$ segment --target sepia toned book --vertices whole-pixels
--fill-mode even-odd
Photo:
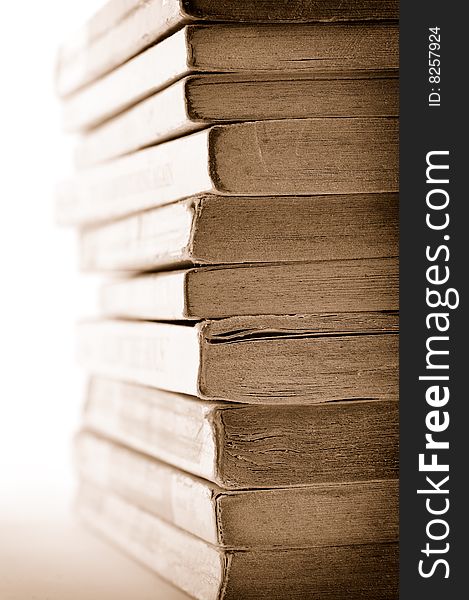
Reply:
[[[221,319],[233,316],[273,315],[338,312],[396,311],[399,307],[399,267],[397,258],[313,262],[203,267],[181,271],[171,271],[119,280],[101,287],[100,302],[101,311],[105,316],[149,320]]]
[[[83,426],[121,444],[228,489],[273,488],[313,484],[362,482],[396,478],[398,466],[398,403],[394,400],[368,400],[319,404],[263,406],[201,400],[193,397],[95,376],[90,380],[83,417]]]
[[[338,313],[332,314],[293,316],[238,317],[190,324],[104,320],[84,322],[78,327],[78,360],[92,373],[208,399],[221,399],[251,403],[310,403],[351,399],[393,399],[397,397],[398,361],[397,315],[391,313]]]
[[[208,192],[239,196],[312,195],[391,192],[398,191],[398,121],[394,118],[320,118],[314,119],[290,119],[216,126],[184,137],[142,150],[99,166],[85,170],[61,186],[58,192],[58,219],[62,222],[76,225],[111,219],[172,202],[185,197]]]
[[[283,600],[287,598],[315,598],[323,600],[367,599],[374,600],[394,600],[397,596],[398,545],[394,542],[299,548],[249,549],[225,549],[207,542],[141,509],[117,495],[85,483],[81,488],[77,501],[77,510],[85,523],[161,576],[198,600]],[[259,513],[255,508],[249,520],[255,521]]]
[[[217,122],[254,121],[271,120],[287,118],[389,116],[394,117],[398,116],[398,79],[358,78],[352,79],[336,78],[332,80],[297,78],[269,80],[258,77],[251,82],[241,75],[222,76],[216,75],[204,75],[186,79],[176,83],[88,133],[80,140],[75,153],[75,162],[78,168],[89,167],[148,146],[187,134]]]
[[[389,23],[322,24],[320,25],[235,25],[219,24],[187,27],[133,58],[115,70],[63,100],[63,124],[70,131],[77,131],[93,127],[180,79],[189,75],[199,73],[202,80],[210,81],[210,73],[225,73],[226,82],[237,81],[238,85],[231,84],[232,91],[238,94],[250,92],[251,102],[257,99],[247,84],[278,79],[324,79],[330,83],[310,83],[310,90],[318,98],[319,108],[303,99],[303,111],[310,105],[313,116],[326,106],[320,95],[329,89],[330,113],[345,107],[353,109],[352,97],[362,98],[359,84],[346,86],[347,80],[360,79],[364,90],[377,88],[363,79],[370,77],[396,77],[398,65],[398,25]],[[214,90],[213,85],[207,92],[195,83],[187,84],[188,113],[193,116],[196,110],[203,111],[202,101]],[[282,105],[270,98],[270,103],[258,101],[267,110],[282,110]],[[300,85],[292,85],[290,100],[300,101]],[[335,97],[334,92],[348,90],[351,97],[347,105],[347,97]],[[268,85],[259,85],[259,92],[264,99]],[[226,109],[231,107],[227,97],[226,103],[217,107]],[[343,79],[341,88],[338,81],[334,87],[333,78]],[[389,110],[393,110],[396,101],[391,98]],[[383,100],[376,90],[376,100]],[[165,95],[157,107],[164,105]],[[363,101],[356,109],[366,107]],[[212,116],[213,112],[207,112],[207,118]],[[285,87],[278,89],[286,94]]]
[[[60,48],[55,76],[66,130],[77,135],[73,176],[58,186],[57,221],[77,229],[81,270],[108,276],[99,289],[98,317],[78,324],[77,356],[90,381],[74,448],[79,484],[76,509],[85,524],[195,600],[394,600],[398,597],[399,357],[399,241],[398,236],[399,192],[399,5],[394,0],[110,0]]]
[[[120,0],[113,0],[105,10],[95,17],[60,48],[56,70],[56,82],[58,93],[65,96],[88,84],[182,27],[195,21],[230,22],[230,28],[239,22],[254,23],[276,23],[280,30],[282,23],[295,22],[300,23],[341,21],[396,20],[398,16],[398,2],[394,0],[329,0],[318,3],[307,0],[291,0],[287,3],[276,0],[203,0],[147,0],[143,2],[124,3]]]
[[[87,431],[82,431],[75,440],[75,456],[78,472],[82,480],[118,495],[130,503],[210,543],[227,548],[263,548],[329,546],[398,541],[398,521],[397,517],[398,489],[397,479],[315,484],[298,487],[231,491],[158,461]]]
[[[140,271],[200,265],[309,261],[332,261],[354,259],[394,257],[398,255],[398,194],[375,194],[283,197],[228,197],[208,194],[194,197],[168,205],[146,211],[103,225],[84,228],[81,232],[79,249],[81,268],[86,271]]]

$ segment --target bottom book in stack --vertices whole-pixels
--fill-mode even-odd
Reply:
[[[103,378],[91,379],[81,432],[76,439],[76,458],[82,484],[78,499],[79,514],[93,527],[164,578],[199,600],[374,598],[373,600],[397,598],[398,481],[398,408],[396,400],[368,400],[309,405],[255,405],[209,401]]]

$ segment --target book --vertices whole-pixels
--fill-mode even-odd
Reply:
[[[331,0],[319,3],[301,0],[290,1],[286,4],[277,0],[233,0],[229,2],[218,0],[148,0],[142,3],[136,0],[133,10],[128,6],[118,9],[115,15],[108,8],[109,26],[100,22],[97,35],[89,35],[85,28],[85,33],[71,38],[70,47],[65,43],[59,53],[56,71],[56,82],[58,93],[63,96],[70,94],[103,75],[182,27],[195,21],[233,22],[230,27],[236,22],[263,22],[270,23],[297,22],[301,23],[327,21],[394,20],[398,18],[398,2],[394,0],[365,0],[355,1]]]
[[[90,379],[83,417],[83,426],[121,444],[216,484],[224,489],[273,488],[317,484],[345,483],[395,479],[398,471],[398,403],[394,400],[371,400],[304,405],[285,405],[267,406],[208,401],[100,377]]]
[[[105,33],[109,29],[115,26],[137,8],[142,0],[111,0],[102,5],[81,27],[77,28],[74,33],[68,35],[67,40],[61,46],[58,51],[58,63],[63,64],[77,56],[81,50],[82,51],[92,42]]]
[[[373,600],[394,600],[397,596],[398,543],[382,543],[300,548],[283,548],[268,550],[227,550],[208,543],[139,508],[116,495],[88,484],[81,487],[77,502],[77,509],[85,523],[145,565],[198,600],[277,600],[307,598],[325,600],[356,600],[366,598]]]
[[[229,73],[249,81],[279,77],[322,77],[330,80],[334,77],[347,78],[361,77],[396,76],[399,64],[398,25],[390,23],[351,23],[320,25],[228,25],[224,24],[188,26],[133,58],[118,68],[68,97],[63,101],[63,124],[70,132],[92,127],[184,77],[196,73]],[[340,100],[331,95],[331,107]]]
[[[253,263],[337,260],[392,257],[398,255],[398,194],[372,194],[286,197],[228,197],[208,194],[194,197],[161,207],[138,213],[107,224],[82,228],[79,247],[81,268],[86,271],[139,271],[207,264]]]
[[[84,171],[62,185],[58,192],[58,219],[63,223],[81,224],[115,218],[137,211],[151,208],[193,195],[214,192],[229,195],[263,196],[282,195],[313,195],[394,192],[398,191],[398,121],[394,118],[320,118],[268,121],[216,126],[187,136],[136,152],[130,155]]]
[[[375,259],[290,263],[203,267],[181,271],[172,271],[130,278],[106,284],[101,288],[100,297],[101,312],[106,316],[134,319],[174,321],[188,319],[215,319],[246,315],[273,315],[339,312],[397,311],[399,307],[399,271],[397,258],[380,258]]]
[[[358,79],[313,79],[297,78],[269,80],[258,77],[250,81],[239,75],[226,76],[204,75],[187,79],[176,83],[83,136],[75,151],[75,163],[78,168],[89,167],[148,146],[181,136],[218,122],[257,121],[287,118],[398,116],[398,79]]]
[[[329,546],[398,541],[398,479],[320,484],[286,488],[230,491],[89,432],[81,432],[75,440],[76,465],[81,479],[121,497],[130,503],[212,544],[231,549]]]
[[[110,0],[60,50],[55,81],[62,102],[64,127],[77,135],[74,176],[60,186],[57,196],[58,221],[77,228],[82,269],[109,276],[100,289],[98,316],[78,326],[77,357],[90,380],[74,449],[79,485],[77,510],[86,524],[186,594],[198,600],[391,600],[398,596],[398,472],[399,466],[398,325],[399,51],[398,2],[390,0]]]
[[[78,329],[78,358],[82,365],[92,373],[208,399],[222,399],[250,403],[308,403],[352,399],[391,399],[397,397],[398,355],[397,316],[391,313],[340,313],[325,315],[239,317],[188,324],[102,320],[83,322]]]

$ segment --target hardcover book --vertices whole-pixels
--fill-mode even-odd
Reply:
[[[398,355],[397,316],[391,313],[353,313],[347,314],[288,316],[244,317],[206,321],[193,325],[166,323],[107,320],[83,322],[78,329],[78,356],[81,364],[93,373],[208,399],[221,399],[251,403],[308,403],[352,399],[392,399],[397,397]]]
[[[206,77],[210,82],[210,73],[225,73],[221,81],[239,83],[230,87],[234,93],[249,93],[255,102],[255,92],[247,84],[262,80],[297,78],[318,79],[314,87],[317,96],[329,89],[330,111],[346,105],[351,110],[353,96],[362,97],[359,84],[353,85],[353,78],[361,79],[364,93],[368,88],[378,89],[378,83],[366,83],[368,77],[396,77],[398,65],[398,28],[396,24],[385,23],[306,25],[266,25],[226,24],[188,26],[135,57],[103,77],[63,100],[63,118],[65,127],[73,131],[90,128],[184,77],[198,73],[202,79],[197,78],[186,87],[189,113],[194,117],[197,110],[203,113],[204,105],[201,100],[212,97],[212,109],[207,115],[217,114],[216,110],[233,106],[228,97],[225,104],[213,103],[213,86],[206,91],[201,89]],[[335,89],[350,90],[351,98],[334,96],[333,78],[339,78]],[[271,103],[262,102],[265,111],[277,107],[277,111],[288,109],[270,98]],[[285,92],[285,86],[280,91],[296,95],[299,102],[299,86]],[[263,98],[268,86],[258,88]],[[390,111],[396,100],[390,97]],[[330,81],[321,85],[319,78]],[[377,101],[380,97],[379,91],[375,96]],[[324,101],[319,106],[327,107]]]
[[[232,0],[228,2],[221,0],[149,0],[142,2],[135,0],[132,6],[120,7],[114,12],[113,6],[120,3],[115,0],[109,4],[105,18],[101,20],[96,32],[93,23],[72,39],[68,46],[66,42],[59,53],[56,74],[57,88],[60,95],[68,95],[118,66],[168,35],[193,21],[271,23],[295,22],[299,23],[341,21],[390,20],[398,18],[398,2],[394,0],[329,0],[318,3],[310,0],[291,0],[287,3],[276,0]]]
[[[226,489],[271,488],[314,484],[358,482],[396,478],[398,459],[398,406],[395,400],[370,400],[304,405],[290,405],[262,406],[201,400],[191,397],[95,376],[90,382],[83,418],[86,427],[135,450],[213,482]]]
[[[310,195],[397,192],[398,188],[398,120],[393,118],[328,118],[324,119],[290,119],[216,126],[203,131],[136,152],[130,155],[84,171],[61,186],[58,198],[58,218],[62,223],[81,224],[116,218],[137,211],[156,207],[188,196],[209,192],[239,196]]]
[[[105,285],[101,289],[100,309],[105,316],[150,320],[216,319],[237,316],[301,314],[309,313],[391,311],[398,311],[398,259],[373,259],[253,265],[247,264],[228,267],[204,267],[182,271],[173,271],[135,277]]]
[[[146,511],[212,544],[227,548],[266,548],[329,546],[370,543],[395,542],[398,538],[397,500],[398,484],[396,479],[323,483],[286,488],[229,490],[153,459],[146,455],[86,431],[79,434],[75,443],[76,464],[81,478],[99,488],[108,490]]]
[[[339,598],[379,600],[395,600],[397,592],[398,544],[394,542],[301,548],[285,548],[266,550],[227,550],[206,542],[143,510],[114,494],[88,484],[83,486],[77,501],[77,508],[81,516],[90,526],[148,567],[198,600],[274,600],[313,598],[324,600],[335,600]]]
[[[278,79],[273,77],[259,76],[249,81],[246,76],[234,75],[204,75],[186,79],[176,83],[84,135],[75,152],[75,161],[78,168],[88,167],[154,144],[184,135],[218,122],[259,121],[291,118],[384,116],[394,117],[398,116],[398,80],[394,78],[346,78],[338,76],[333,79],[297,77]]]
[[[398,594],[398,457],[399,243],[398,234],[399,42],[398,3],[394,0],[110,0],[60,50],[56,80],[67,130],[78,135],[73,175],[58,188],[57,219],[78,231],[81,269],[108,276],[99,289],[99,313],[78,326],[78,358],[89,379],[86,401],[74,446],[80,489],[76,506],[85,523],[195,600],[394,600]]]
[[[141,271],[183,267],[202,264],[217,265],[248,263],[268,263],[383,258],[398,257],[398,194],[331,195],[327,196],[263,197],[218,196],[209,194],[194,197],[162,207],[146,211],[99,226],[88,226],[81,231],[80,246],[80,260],[82,269],[88,271]]]

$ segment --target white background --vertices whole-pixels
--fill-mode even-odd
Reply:
[[[57,182],[71,171],[71,142],[60,131],[60,112],[53,86],[55,55],[59,43],[102,4],[97,0],[25,0],[5,3],[0,22],[0,202],[0,396],[0,503],[19,504],[69,497],[73,484],[70,447],[73,433],[77,426],[83,394],[83,376],[74,363],[74,332],[76,320],[94,309],[93,282],[78,274],[74,231],[57,229],[54,220],[54,189]]]

